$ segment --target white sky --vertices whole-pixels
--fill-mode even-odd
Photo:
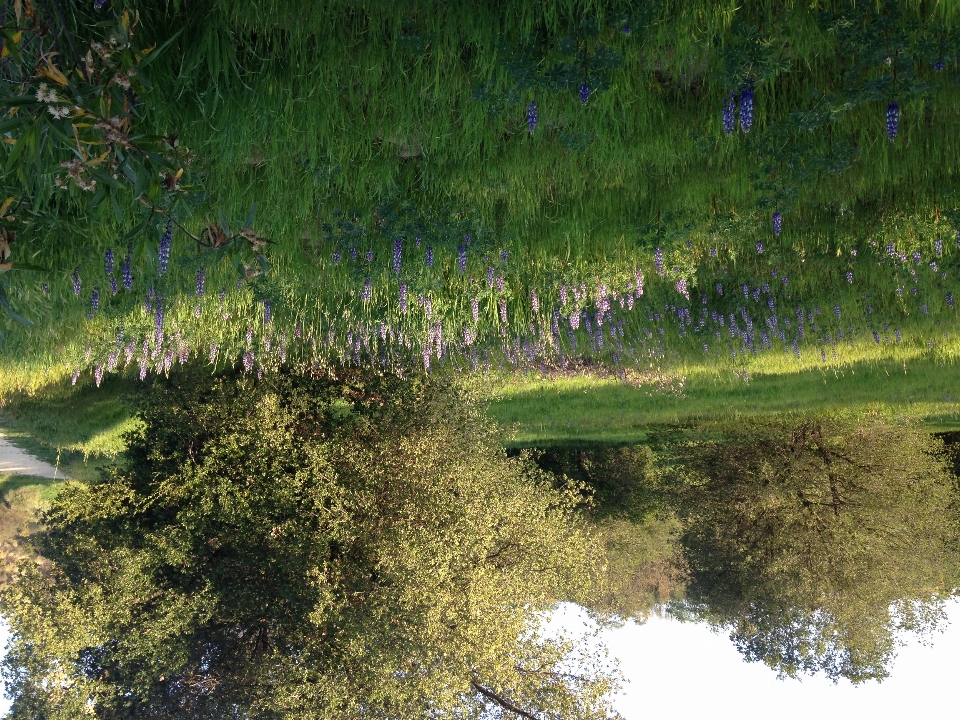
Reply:
[[[643,625],[628,624],[603,636],[629,682],[617,700],[617,707],[626,719],[667,718],[671,720],[714,720],[733,717],[739,720],[906,720],[924,717],[960,717],[960,623],[951,625],[944,634],[935,637],[933,647],[910,643],[900,651],[889,678],[881,684],[871,683],[856,688],[845,682],[835,685],[819,677],[796,681],[778,681],[774,672],[759,663],[744,663],[726,636],[713,634],[704,626],[654,618]],[[583,618],[575,606],[568,606],[554,619],[571,628],[581,625]],[[960,622],[960,600],[949,605],[948,616]],[[6,644],[6,629],[0,624],[0,643]],[[1,700],[0,711],[5,713],[10,703]]]

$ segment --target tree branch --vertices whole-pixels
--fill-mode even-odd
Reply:
[[[502,708],[511,712],[520,717],[530,720],[539,720],[536,716],[523,710],[508,699],[503,697],[492,690],[483,686],[474,678],[471,682],[472,687],[485,697],[495,703]]]

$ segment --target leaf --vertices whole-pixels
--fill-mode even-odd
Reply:
[[[59,69],[47,57],[46,62],[46,68],[41,68],[38,70],[39,74],[51,80],[62,87],[67,87],[69,83],[67,79]]]
[[[181,28],[158,48],[154,49],[152,48],[144,52],[144,55],[149,55],[142,60],[142,61],[138,63],[138,70],[147,66],[157,58],[183,31],[183,28]]]
[[[16,197],[10,196],[3,203],[0,207],[0,216],[5,215],[7,211],[12,204]]]
[[[109,192],[112,207],[114,211],[118,224],[123,224],[124,218],[124,214],[122,210],[116,197],[116,192]]]
[[[222,211],[223,210],[218,210],[219,218],[221,227],[226,236],[229,237],[231,236],[228,223],[225,216]]]
[[[17,262],[15,265],[15,269],[36,272],[50,272],[49,268],[48,268],[30,263]]]
[[[245,220],[243,228],[246,229],[252,227],[255,217],[257,210],[257,204],[258,203],[254,202],[251,207]],[[1,210],[0,214],[2,214]]]
[[[0,263],[0,273],[4,273],[10,271],[14,266],[14,262],[7,262],[5,263]]]
[[[6,292],[3,286],[0,284],[0,304],[12,318],[32,328],[35,325],[30,321],[20,316],[11,310]]]

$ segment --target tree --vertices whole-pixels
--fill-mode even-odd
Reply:
[[[243,377],[186,375],[154,384],[138,406],[142,427],[129,437],[125,466],[105,473],[99,483],[67,488],[45,516],[37,548],[54,565],[48,577],[26,563],[18,580],[2,597],[13,640],[4,665],[15,717],[75,718],[87,712],[102,718],[445,717],[602,718],[611,714],[607,696],[617,682],[609,667],[572,662],[573,640],[544,638],[537,630],[537,615],[561,600],[577,600],[587,592],[600,570],[587,528],[575,513],[578,494],[554,488],[526,456],[508,459],[474,399],[437,381],[404,381],[355,373],[339,378],[277,374],[259,382]]]
[[[678,433],[668,442],[675,463],[670,473],[684,529],[681,541],[690,572],[686,602],[674,608],[679,612],[729,630],[738,649],[750,661],[762,661],[787,676],[820,672],[835,681],[843,676],[854,683],[885,677],[901,631],[932,632],[943,618],[942,602],[957,588],[957,519],[941,442],[918,428],[894,426],[874,417],[858,425],[823,415],[794,418],[753,419],[699,428],[699,439],[683,441]]]

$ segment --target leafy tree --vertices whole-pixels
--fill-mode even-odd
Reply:
[[[444,717],[604,718],[612,714],[607,698],[617,679],[608,666],[575,661],[573,640],[539,635],[538,614],[561,600],[583,599],[601,569],[587,529],[574,510],[581,497],[574,489],[557,490],[526,456],[507,458],[473,399],[438,382],[366,377],[358,373],[336,379],[281,374],[256,382],[244,377],[183,376],[154,386],[138,407],[142,427],[130,436],[125,464],[89,486],[75,485],[63,492],[45,518],[37,549],[54,564],[48,576],[27,563],[1,603],[13,634],[4,669],[15,717],[73,718],[87,714],[105,718]]]
[[[742,420],[737,423],[699,428],[706,435],[691,441],[678,432],[668,442],[675,463],[669,471],[684,527],[681,542],[690,573],[686,602],[675,607],[679,614],[705,620],[730,631],[733,642],[749,661],[762,661],[786,676],[822,672],[834,681],[844,677],[855,683],[886,677],[901,631],[932,632],[943,618],[942,603],[957,586],[956,520],[949,474],[938,439],[914,427],[897,427],[874,418],[858,426],[827,416],[810,416],[799,419]]]

